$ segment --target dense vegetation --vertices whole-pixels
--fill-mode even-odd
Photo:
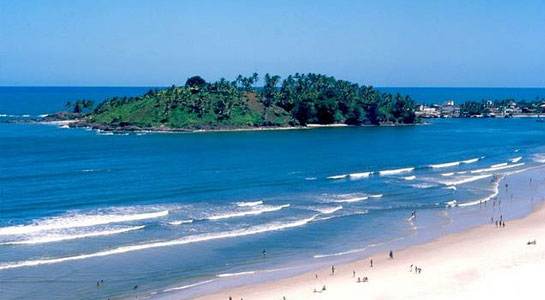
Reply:
[[[233,81],[221,80],[209,83],[198,76],[190,77],[184,86],[174,86],[159,90],[152,90],[142,96],[134,97],[116,97],[105,101],[85,116],[86,123],[107,125],[112,127],[169,128],[232,128],[262,126],[304,126],[311,123],[324,124],[342,123],[355,125],[404,124],[411,124],[416,122],[414,102],[410,97],[379,92],[372,87],[364,86],[318,74],[293,74],[283,80],[278,76],[264,75],[262,87],[257,88],[258,74],[249,77],[239,76]]]

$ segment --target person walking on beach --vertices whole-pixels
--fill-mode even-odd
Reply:
[[[391,249],[389,253],[389,258],[392,259],[394,258],[393,253],[393,252]]]
[[[335,267],[336,266],[332,265],[331,270],[332,275],[335,275]]]
[[[373,268],[373,259],[370,259],[370,268]]]

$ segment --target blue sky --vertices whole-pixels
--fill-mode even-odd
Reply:
[[[183,83],[188,76],[198,74],[211,81],[222,77],[232,79],[238,74],[263,73],[267,72],[282,75],[298,72],[316,72],[375,86],[475,86],[512,87],[545,86],[545,1],[319,1],[134,1],[16,1],[0,0],[0,85],[13,85],[158,86]]]

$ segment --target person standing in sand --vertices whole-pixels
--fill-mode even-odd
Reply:
[[[336,266],[332,265],[331,270],[331,274],[334,275],[335,275],[335,267]]]
[[[393,253],[393,252],[391,249],[389,253],[389,258],[392,259],[394,258]]]

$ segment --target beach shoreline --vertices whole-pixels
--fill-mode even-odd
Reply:
[[[540,285],[535,283],[541,270],[545,269],[545,249],[543,243],[545,239],[545,205],[542,198],[536,202],[531,213],[521,218],[506,220],[506,226],[497,227],[494,223],[481,225],[459,232],[449,233],[422,244],[412,245],[400,250],[394,251],[394,259],[390,259],[387,252],[336,265],[334,275],[329,267],[289,277],[224,289],[214,293],[202,295],[196,298],[201,300],[218,299],[273,299],[345,299],[429,299],[492,298],[503,299],[515,297],[521,290],[529,296],[537,294]],[[175,293],[170,296],[162,295],[161,299],[178,299]],[[368,282],[358,284],[358,278],[362,279],[368,277]],[[423,269],[419,274],[414,271],[416,267]],[[536,245],[526,245],[533,240],[537,241]],[[375,266],[370,268],[370,258]],[[486,288],[493,285],[494,289]]]

